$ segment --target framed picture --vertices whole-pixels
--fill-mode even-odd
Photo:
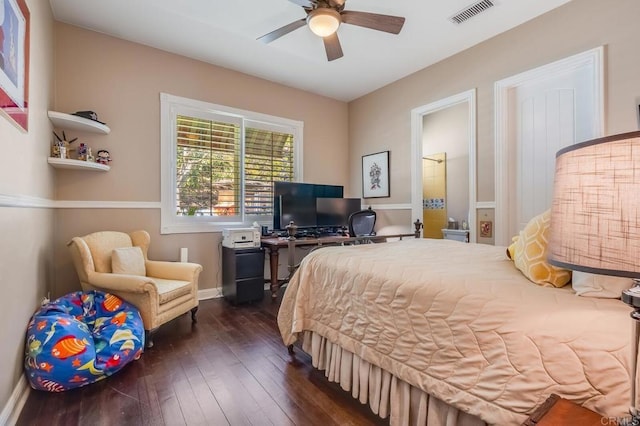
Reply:
[[[0,0],[0,111],[25,132],[28,130],[28,86],[29,64],[29,22],[30,16],[25,0]]]
[[[390,151],[384,151],[378,153],[362,156],[362,171],[363,193],[363,198],[367,198],[390,197],[389,164]]]

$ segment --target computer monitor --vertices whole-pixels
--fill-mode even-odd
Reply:
[[[284,230],[288,222],[281,221],[280,200],[278,197],[285,195],[303,198],[312,198],[312,199],[325,197],[342,198],[344,190],[343,186],[335,185],[313,184],[308,183],[290,182],[278,181],[274,183],[274,202],[273,207],[274,211],[273,220],[273,230]]]
[[[310,197],[300,197],[289,195],[280,195],[280,226],[284,229],[292,220],[298,228],[303,228],[316,227],[316,198]]]
[[[348,225],[348,219],[351,213],[361,210],[361,198],[316,198],[317,225],[319,227],[340,227]]]

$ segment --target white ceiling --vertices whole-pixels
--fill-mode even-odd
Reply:
[[[255,39],[267,33],[307,15],[301,7],[287,0],[49,0],[56,20],[189,57],[293,87],[344,101],[350,101],[417,71],[570,1],[568,0],[493,0],[495,6],[460,25],[453,24],[448,18],[473,4],[476,0],[347,0],[345,9],[400,16],[407,18],[404,27],[398,36],[351,25],[341,25],[338,33],[345,56],[332,62],[327,61],[322,40],[303,27],[267,45]]]

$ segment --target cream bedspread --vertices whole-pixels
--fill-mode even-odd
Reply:
[[[526,279],[505,256],[504,247],[464,243],[448,240],[411,239],[397,242],[323,248],[309,253],[287,287],[278,316],[278,324],[285,344],[292,344],[304,330],[313,331],[369,362],[436,397],[491,424],[519,424],[553,392],[608,416],[624,417],[630,404],[629,365],[631,328],[630,309],[620,300],[577,297],[569,286],[560,289],[537,286]]]

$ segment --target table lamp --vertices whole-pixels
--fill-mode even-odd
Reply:
[[[551,225],[548,252],[550,263],[563,268],[599,274],[634,278],[635,286],[623,292],[622,301],[635,308],[631,315],[633,322],[633,340],[631,346],[631,421],[640,420],[640,412],[636,404],[637,366],[638,345],[640,336],[640,131],[601,138],[569,146],[559,151],[556,156],[556,166],[553,201],[551,211]]]

